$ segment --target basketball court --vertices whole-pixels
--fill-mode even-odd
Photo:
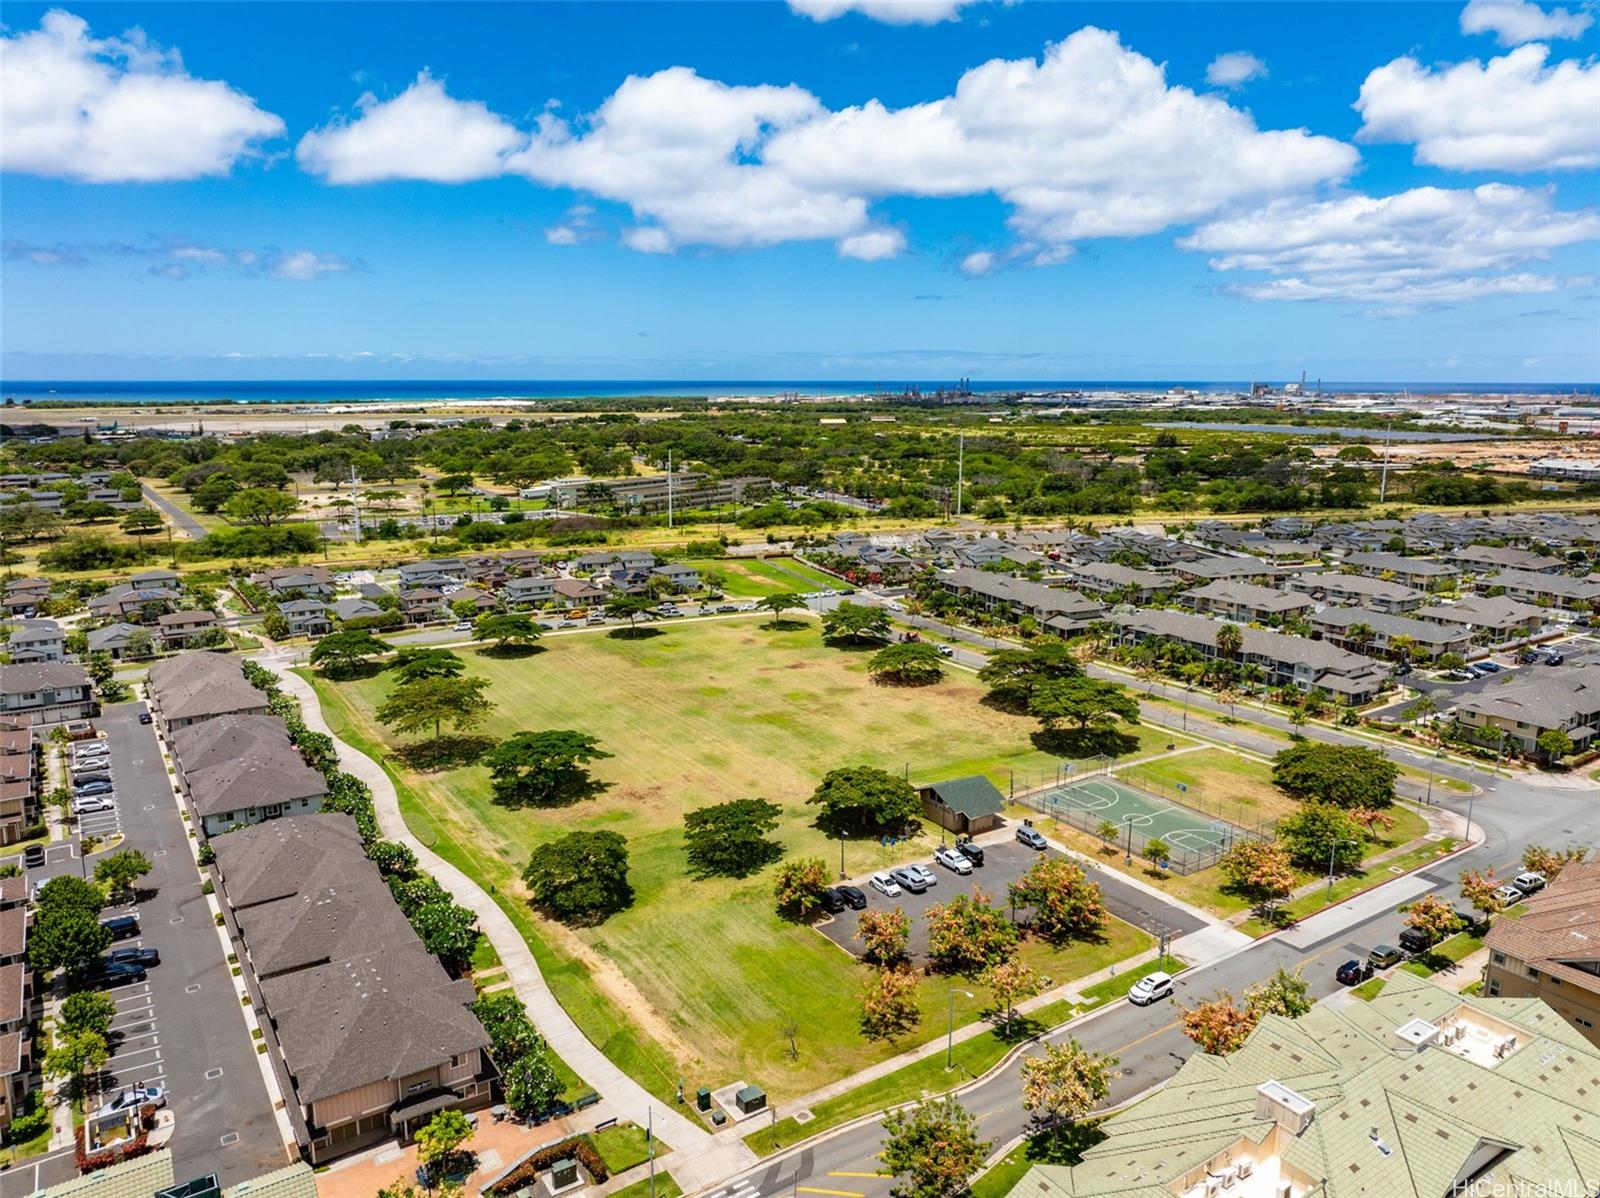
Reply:
[[[1129,825],[1145,841],[1159,839],[1174,849],[1188,853],[1214,853],[1230,847],[1241,832],[1229,822],[1208,820],[1204,816],[1136,789],[1112,777],[1101,776],[1061,787],[1044,795],[1045,815],[1068,810],[1085,814],[1096,822],[1108,820],[1124,832]],[[1081,816],[1071,822],[1082,826],[1085,820]]]

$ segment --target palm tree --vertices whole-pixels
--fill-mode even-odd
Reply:
[[[1225,622],[1218,627],[1216,634],[1216,643],[1218,651],[1226,657],[1231,659],[1237,657],[1242,650],[1243,640],[1242,630],[1236,624]]]
[[[1370,625],[1364,622],[1355,622],[1348,626],[1346,636],[1363,649],[1373,637],[1373,630]]]

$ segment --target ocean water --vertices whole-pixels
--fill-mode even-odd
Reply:
[[[948,379],[905,383],[876,380],[630,380],[578,379],[574,380],[446,380],[138,381],[0,380],[0,396],[18,401],[90,404],[149,404],[158,403],[323,404],[412,401],[667,397],[723,398],[796,394],[808,396],[898,395],[914,385],[925,395],[953,385]],[[970,382],[970,388],[976,395],[1066,392],[1163,392],[1178,386],[1216,395],[1247,391],[1248,380],[1197,381],[1175,380],[1002,380]],[[1600,385],[1392,382],[1324,382],[1326,393],[1441,395],[1548,395],[1574,399],[1600,397]]]

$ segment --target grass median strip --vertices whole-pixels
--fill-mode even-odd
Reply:
[[[1059,999],[1026,1016],[1018,1016],[1008,1034],[996,1028],[953,1045],[953,1068],[946,1070],[946,1053],[942,1051],[872,1080],[845,1093],[817,1103],[811,1108],[812,1118],[802,1124],[790,1116],[745,1137],[745,1144],[760,1155],[768,1155],[800,1140],[872,1112],[950,1090],[986,1072],[1019,1042],[1068,1020],[1077,1012],[1073,1003]]]

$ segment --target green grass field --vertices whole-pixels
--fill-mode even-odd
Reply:
[[[682,563],[701,571],[703,578],[706,573],[716,573],[724,579],[723,590],[730,598],[757,599],[771,594],[794,593],[835,588],[844,584],[794,558],[750,559],[689,559]]]
[[[914,782],[984,772],[1004,787],[1012,768],[1039,771],[1052,759],[1031,746],[1032,721],[983,708],[979,684],[957,670],[940,687],[907,690],[875,686],[864,673],[867,654],[822,647],[816,627],[774,632],[754,618],[677,626],[657,637],[634,640],[593,633],[552,639],[534,656],[507,659],[467,652],[470,672],[490,679],[498,709],[483,731],[499,738],[521,729],[573,728],[593,733],[613,756],[594,767],[606,793],[561,811],[506,811],[490,802],[486,771],[476,766],[421,776],[388,758],[412,831],[490,887],[528,936],[554,991],[595,1042],[658,1093],[669,1093],[679,1075],[687,1087],[750,1079],[782,1101],[914,1044],[869,1044],[856,1029],[856,996],[865,971],[823,936],[779,919],[772,907],[770,870],[743,881],[689,879],[681,841],[683,812],[734,797],[765,796],[786,808],[777,834],[791,854],[838,858],[838,845],[813,829],[805,801],[824,771],[858,762],[909,773]],[[543,920],[518,901],[521,869],[537,846],[576,828],[614,830],[628,837],[635,905],[597,928],[573,931]],[[1029,943],[1025,957],[1058,985],[1144,949],[1150,937],[1114,921],[1104,942],[1060,950]],[[370,714],[392,684],[384,675],[341,685],[316,680],[330,721],[359,745],[394,744]],[[944,1022],[945,986],[923,985],[923,1036]],[[880,868],[882,850],[874,841],[846,847],[852,877]],[[957,1021],[968,1022],[988,1005],[984,987],[969,985],[978,998],[957,1000]],[[904,856],[927,855],[933,839],[925,835]],[[798,1059],[789,1059],[787,1025],[794,1025]]]
[[[1139,765],[1121,775],[1129,783],[1212,816],[1246,827],[1273,823],[1294,811],[1298,803],[1271,783],[1272,765],[1225,749],[1205,749]],[[1188,787],[1183,793],[1176,790],[1177,783]]]

